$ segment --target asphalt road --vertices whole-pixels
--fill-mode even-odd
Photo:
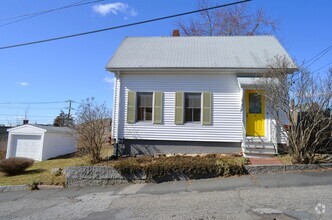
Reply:
[[[197,220],[204,219],[298,219],[332,219],[332,171],[325,172],[311,172],[267,174],[226,178],[173,182],[157,184],[132,184],[104,187],[92,187],[64,189],[51,189],[36,191],[24,191],[0,193],[0,219],[127,219],[193,219]]]

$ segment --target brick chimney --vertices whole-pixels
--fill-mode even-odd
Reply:
[[[172,35],[174,37],[179,37],[180,35],[180,31],[178,30],[173,30]]]

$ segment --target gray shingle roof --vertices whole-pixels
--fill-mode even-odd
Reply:
[[[107,69],[111,71],[126,69],[145,69],[184,68],[209,68],[213,69],[246,68],[265,68],[275,56],[286,56],[292,64],[291,68],[296,68],[296,64],[293,63],[291,58],[279,42],[274,36],[217,36],[215,37],[126,37],[116,52],[107,65]]]
[[[48,132],[74,132],[74,130],[68,127],[58,127],[52,126],[36,125],[31,125],[42,129],[44,129]]]

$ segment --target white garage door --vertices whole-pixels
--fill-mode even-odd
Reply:
[[[15,157],[21,157],[30,158],[36,160],[40,160],[41,150],[41,135],[15,135],[13,138],[13,146],[15,150],[16,148]]]

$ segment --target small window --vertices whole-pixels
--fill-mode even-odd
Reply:
[[[137,121],[151,121],[152,119],[152,107],[153,93],[147,92],[138,92],[137,95]]]
[[[201,118],[201,93],[185,93],[185,122],[200,122]]]
[[[257,93],[249,93],[249,113],[254,114],[261,114],[262,112],[262,106],[261,95]]]

